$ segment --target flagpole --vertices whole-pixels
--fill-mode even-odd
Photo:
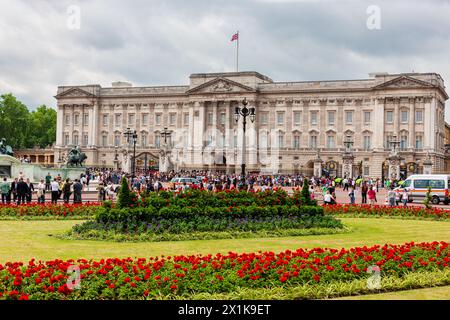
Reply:
[[[237,31],[237,36],[238,34],[237,41],[237,46],[236,61],[236,72],[238,72],[239,62],[239,31]]]

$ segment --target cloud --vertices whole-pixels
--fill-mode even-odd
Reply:
[[[187,84],[191,73],[235,70],[235,44],[230,42],[230,37],[236,30],[240,30],[240,69],[258,71],[278,81],[343,79],[366,78],[370,72],[381,71],[392,73],[413,71],[439,73],[446,80],[450,81],[450,20],[446,18],[450,8],[450,1],[402,1],[375,0],[371,1],[327,0],[316,1],[304,0],[193,1],[171,0],[167,1],[71,0],[34,0],[0,0],[0,92],[12,92],[33,109],[43,103],[55,107],[54,97],[58,85],[98,83],[106,87],[116,80],[129,81],[136,85],[166,85]],[[368,16],[366,10],[369,5],[377,5],[381,11],[381,30],[369,30],[366,25]],[[81,14],[80,30],[70,30],[67,26],[67,8],[72,5],[80,6]],[[450,123],[450,109],[447,107],[446,120]]]

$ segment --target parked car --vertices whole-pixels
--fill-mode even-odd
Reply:
[[[189,186],[192,185],[198,186],[200,185],[200,181],[194,178],[188,177],[175,177],[177,178],[173,178],[170,182],[171,184],[173,183],[176,189],[181,188],[182,188],[184,184],[184,183]]]
[[[395,189],[396,192],[400,192],[405,188],[407,188],[409,194],[408,198],[409,202],[416,200],[424,200],[429,186],[431,187],[431,195],[433,204],[438,204],[441,202],[448,204],[450,203],[449,191],[450,179],[450,175],[441,174],[433,175],[427,175],[422,174],[418,175],[412,175],[405,180],[403,184]]]

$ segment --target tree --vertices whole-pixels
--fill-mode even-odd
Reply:
[[[311,197],[309,187],[309,180],[306,178],[304,178],[303,185],[301,193],[301,196],[303,200],[303,203],[307,205],[315,205],[317,204],[316,201],[311,199]]]
[[[15,97],[11,93],[0,95],[0,138],[6,138],[7,142],[13,149],[26,148],[37,146],[44,148],[54,143],[56,139],[56,110],[43,105],[36,110],[30,113],[27,107]]]
[[[432,199],[431,194],[431,190],[432,190],[431,186],[428,186],[428,189],[424,199],[423,203],[427,209],[431,209],[433,207],[430,204],[430,203]]]
[[[15,148],[22,148],[26,147],[29,128],[29,112],[27,107],[23,103],[19,101],[11,94],[5,94],[0,97],[0,138],[6,138],[8,144]]]
[[[42,105],[30,114],[31,133],[29,141],[29,147],[38,146],[42,148],[51,145],[55,142],[56,136],[56,112],[53,108],[49,108],[45,105]]]

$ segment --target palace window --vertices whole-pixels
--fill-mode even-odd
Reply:
[[[120,145],[120,134],[116,134],[114,137],[114,146],[119,147]]]
[[[371,136],[369,135],[364,135],[363,140],[363,146],[364,150],[370,150],[371,148]]]
[[[330,125],[334,125],[335,123],[335,111],[329,111],[328,114],[328,124]]]
[[[260,148],[262,148],[266,149],[268,146],[268,136],[266,132],[262,132],[264,133],[261,133],[260,140]]]
[[[105,147],[107,146],[107,135],[102,135],[102,146]]]
[[[121,119],[121,114],[115,114],[115,126],[118,127],[116,126],[121,126],[121,121],[122,117]]]
[[[142,125],[144,126],[148,125],[148,114],[142,114]]]
[[[353,122],[353,111],[346,111],[345,114],[345,118],[346,124],[352,124]]]
[[[389,133],[386,135],[385,148],[390,149],[392,148],[391,143],[391,142],[393,138],[393,134],[391,133]]]
[[[234,135],[233,139],[233,143],[234,147],[237,147],[238,145],[238,139],[237,135]]]
[[[368,166],[364,166],[363,173],[365,176],[369,176],[370,174],[370,167]]]
[[[130,125],[134,125],[135,123],[135,115],[133,114],[129,114],[128,117],[128,124]]]
[[[283,125],[284,123],[284,112],[277,112],[277,124],[279,125]]]
[[[65,115],[65,124],[68,125],[70,124],[70,115]]]
[[[108,114],[103,114],[102,118],[103,120],[102,119],[103,126],[107,126],[108,124]]]
[[[401,135],[400,144],[400,149],[402,150],[406,150],[407,148],[408,140],[408,136],[404,134],[405,135]]]
[[[297,150],[300,148],[300,135],[296,134],[295,136],[294,134],[293,144],[293,148]]]
[[[393,123],[393,119],[394,115],[393,111],[387,111],[386,114],[386,123]]]
[[[260,121],[262,125],[267,125],[268,123],[268,113],[266,112],[261,112],[260,115]]]
[[[70,138],[69,134],[66,133],[64,137],[64,145],[67,145],[65,146],[69,145],[70,141]]]
[[[171,125],[175,125],[176,119],[176,113],[170,113],[169,118],[169,124]]]
[[[335,147],[335,139],[334,135],[328,135],[327,138],[327,148],[329,148],[330,149]]]
[[[294,111],[294,124],[296,125],[300,125],[301,123],[301,111]]]
[[[317,116],[318,112],[316,111],[311,111],[310,116],[311,114],[311,124],[313,125],[317,125]]]
[[[89,124],[89,114],[84,114],[84,118],[83,122],[84,126],[88,126]]]
[[[83,145],[87,146],[88,144],[88,134],[84,134],[83,137]]]
[[[369,111],[364,111],[363,115],[364,121],[365,124],[369,124],[371,121],[371,112]]]
[[[161,137],[159,134],[155,136],[155,144],[156,148],[160,148]]]
[[[284,134],[280,132],[279,134],[278,132],[278,146],[279,148],[283,148],[284,146]]]
[[[415,144],[415,148],[419,150],[421,150],[423,147],[423,139],[422,135],[417,135],[416,137]]]
[[[221,114],[220,112],[220,123],[221,125],[225,125],[226,123],[226,115],[223,111]]]
[[[404,110],[402,110],[401,113],[401,122],[404,123],[408,123],[408,111]]]
[[[311,135],[310,138],[310,148],[314,148],[313,149],[317,148],[317,136],[315,135]]]
[[[189,125],[189,113],[184,113],[184,125]]]
[[[79,137],[78,134],[74,134],[73,137],[73,143],[74,145],[78,145],[79,141]]]
[[[156,114],[155,117],[155,123],[156,125],[160,125],[161,123],[161,119],[162,115],[160,114]]]
[[[423,121],[423,110],[416,110],[415,115],[415,122],[418,123],[422,123]]]
[[[146,133],[142,133],[141,138],[141,147],[147,147],[147,135]]]
[[[79,124],[79,116],[80,115],[76,114],[74,116],[74,124],[77,125]]]

